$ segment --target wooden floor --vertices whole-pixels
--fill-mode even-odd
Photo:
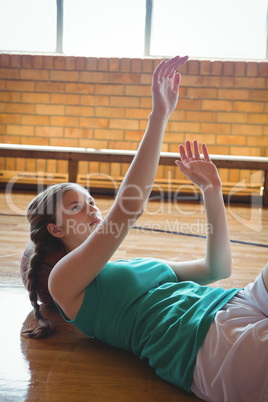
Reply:
[[[111,348],[94,339],[90,339],[63,321],[56,310],[43,312],[56,322],[57,331],[51,338],[44,340],[32,340],[21,337],[20,332],[23,325],[29,325],[33,319],[28,296],[21,282],[19,271],[20,259],[29,240],[29,233],[25,215],[26,206],[35,193],[15,193],[7,196],[3,191],[0,195],[0,260],[1,264],[0,281],[0,314],[1,320],[0,343],[0,401],[94,401],[98,402],[115,401],[155,401],[159,402],[180,401],[194,401],[198,399],[159,379],[145,361],[141,361],[129,353]],[[153,201],[149,203],[146,212],[135,225],[140,229],[133,229],[113,258],[127,258],[149,256],[181,260],[200,258],[204,255],[205,239],[205,224],[203,206],[199,203],[184,202],[176,205],[172,200],[168,202]],[[213,285],[226,287],[232,286],[242,287],[255,278],[267,261],[268,249],[268,210],[259,206],[231,204],[226,206],[232,242],[233,262],[233,273],[232,277]],[[112,203],[112,199],[98,196],[97,203],[105,215]],[[158,230],[163,230],[177,233],[162,233]]]

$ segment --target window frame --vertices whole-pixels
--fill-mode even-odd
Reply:
[[[63,7],[64,5],[63,4],[64,0],[56,0],[57,2],[57,20],[56,18],[57,23],[56,36],[57,34],[56,41],[56,52],[59,53],[63,53]]]

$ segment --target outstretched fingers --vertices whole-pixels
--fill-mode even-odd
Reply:
[[[194,160],[202,160],[199,149],[199,144],[197,140],[195,140],[193,141],[193,145],[191,145],[191,143],[188,139],[185,143],[185,149],[186,153],[184,152],[184,148],[182,144],[181,146],[180,144],[179,149],[183,149],[183,151],[189,161]],[[203,153],[204,161],[208,162],[212,162],[211,161],[207,148],[206,144],[202,144],[202,149]],[[193,152],[192,150],[193,147]]]
[[[165,77],[170,77],[171,79],[174,75],[177,69],[182,65],[188,60],[188,56],[180,57],[181,56],[176,56],[176,57],[172,59],[167,62],[165,67],[166,67],[163,72]]]
[[[181,161],[176,161],[175,163],[180,167],[184,166],[189,168],[189,163],[192,161],[202,161],[202,160],[199,149],[199,145],[197,140],[194,140],[193,145],[191,143],[188,139],[183,146],[182,144],[179,145],[179,149],[180,157]],[[203,155],[205,163],[206,162],[211,162],[207,148],[206,144],[202,144]]]
[[[184,162],[188,161],[188,157],[186,155],[184,147],[181,143],[179,146],[179,151],[180,157],[182,162]]]
[[[211,159],[210,159],[206,144],[202,144],[202,148],[204,157],[204,160],[207,162],[211,162]]]
[[[193,155],[191,146],[191,142],[187,140],[185,143],[185,146],[186,154],[189,160],[192,160],[193,159]]]
[[[199,145],[197,140],[194,140],[193,144],[194,154],[196,160],[201,160],[200,152],[199,149]]]
[[[160,63],[157,67],[154,73],[154,77],[156,80],[160,80],[163,78],[168,77],[172,78],[174,75],[177,69],[182,65],[188,60],[188,56],[180,57],[181,56],[177,56],[167,61],[163,60]],[[178,77],[176,80],[176,85],[178,82]]]

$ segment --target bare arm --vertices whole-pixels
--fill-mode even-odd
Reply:
[[[143,210],[148,200],[155,178],[158,166],[163,137],[165,129],[169,116],[175,108],[178,100],[178,92],[180,81],[180,75],[176,71],[188,58],[187,56],[182,58],[176,57],[167,62],[162,61],[154,72],[152,85],[153,99],[153,109],[150,115],[147,128],[136,155],[124,179],[117,196],[116,203],[125,210],[124,205],[128,203],[128,208],[133,207],[133,211],[140,214]]]
[[[84,290],[94,279],[112,256],[126,236],[131,228],[142,212],[150,194],[153,183],[155,179],[165,127],[169,116],[177,105],[180,80],[180,75],[176,73],[177,68],[186,62],[188,58],[175,57],[167,62],[162,61],[156,69],[153,76],[152,90],[153,96],[153,108],[143,140],[121,186],[112,209],[89,237],[78,247],[62,259],[53,269],[49,278],[49,290],[56,301],[70,318],[76,314],[80,306]]]
[[[201,284],[209,283],[229,276],[231,272],[232,261],[228,227],[226,217],[225,208],[222,195],[221,182],[215,165],[211,162],[205,145],[203,145],[204,161],[202,161],[199,152],[197,141],[194,141],[194,155],[193,155],[190,142],[186,141],[186,153],[183,146],[180,146],[181,161],[176,162],[182,172],[195,184],[201,189],[203,196],[208,228],[207,235],[206,255],[203,259],[192,261],[180,262],[166,261],[174,271],[180,280],[191,280]]]

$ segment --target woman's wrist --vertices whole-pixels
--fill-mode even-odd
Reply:
[[[149,116],[149,121],[155,121],[160,123],[167,124],[169,118],[170,117],[164,114],[160,114],[159,112],[153,111],[152,111]]]
[[[203,187],[201,190],[203,194],[203,195],[208,196],[212,196],[216,194],[221,194],[222,196],[222,185],[217,183],[218,184],[212,184],[212,183]]]

